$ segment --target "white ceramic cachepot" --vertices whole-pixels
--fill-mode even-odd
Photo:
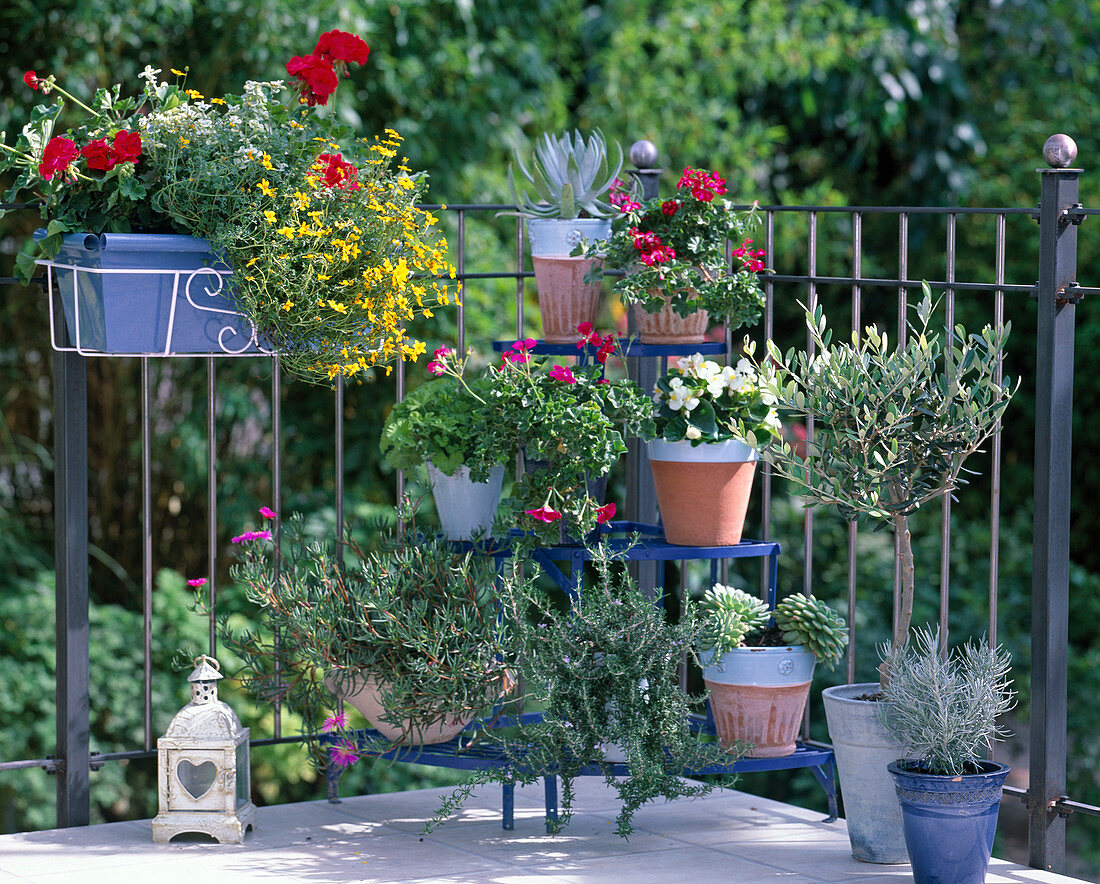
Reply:
[[[492,468],[487,482],[475,483],[470,478],[468,468],[464,465],[457,468],[452,476],[446,476],[429,461],[427,465],[433,496],[445,537],[449,540],[472,540],[476,535],[488,533],[494,519],[501,494],[504,469],[500,464]]]
[[[543,328],[542,338],[548,343],[575,343],[578,339],[577,326],[583,323],[596,323],[601,283],[585,283],[584,278],[595,263],[594,259],[569,255],[581,241],[602,242],[610,235],[611,221],[606,219],[528,219],[527,223]]]
[[[724,745],[730,745],[739,740],[754,745],[749,757],[781,757],[794,753],[816,661],[812,652],[801,645],[776,647],[737,647],[715,660],[712,650],[700,652],[704,682],[710,694],[710,703],[718,737]]]
[[[838,770],[846,820],[853,857],[864,862],[887,863],[908,863],[901,811],[887,766],[905,754],[901,746],[889,733],[879,718],[880,702],[857,699],[864,695],[874,695],[881,689],[877,682],[830,687],[822,692],[828,727]]]

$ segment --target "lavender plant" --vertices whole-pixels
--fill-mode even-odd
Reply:
[[[910,768],[933,774],[956,776],[975,773],[984,752],[1008,732],[997,723],[997,717],[1013,707],[1015,695],[1011,688],[1010,657],[1002,645],[992,649],[983,636],[977,646],[969,641],[949,654],[941,654],[940,632],[926,628],[914,630],[910,646],[883,645],[879,653],[892,674],[884,692],[888,704],[882,704],[879,713],[884,725],[912,757]]]

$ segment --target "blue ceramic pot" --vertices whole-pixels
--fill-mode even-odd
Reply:
[[[61,252],[54,258],[57,284],[56,296],[60,299],[71,343],[82,351],[115,354],[177,355],[259,353],[250,323],[234,311],[229,280],[230,268],[212,252],[206,240],[182,235],[105,233],[101,235],[69,234],[63,237]]]
[[[980,773],[960,776],[934,775],[910,770],[914,762],[896,761],[888,765],[901,807],[905,839],[916,884],[983,884],[993,844],[1002,789],[1010,767],[994,762],[980,762]]]

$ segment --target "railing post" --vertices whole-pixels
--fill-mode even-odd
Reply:
[[[1076,145],[1065,135],[1051,136],[1042,152],[1051,169],[1040,169],[1041,184],[1036,387],[1036,409],[1030,735],[1029,806],[1029,864],[1035,868],[1063,872],[1065,863],[1065,820],[1055,812],[1055,804],[1065,793],[1066,779],[1067,666],[1072,403],[1075,300],[1066,290],[1075,284],[1077,227],[1081,217],[1072,215],[1077,204],[1080,169],[1068,168],[1076,156]]]
[[[56,647],[57,826],[62,827],[89,825],[90,819],[90,742],[88,542],[88,475],[86,359],[73,352],[56,352],[54,358],[54,443]]]
[[[626,518],[630,521],[651,524],[657,519],[656,495],[645,449],[645,443],[636,439],[629,439],[626,466],[627,473]],[[660,169],[656,168],[658,160],[658,150],[651,142],[642,140],[634,143],[629,150],[629,160],[636,167],[629,172],[640,184],[643,200],[658,196]],[[657,359],[649,358],[627,358],[628,376],[648,393],[652,391],[658,375]],[[664,565],[642,562],[631,564],[631,570],[644,593],[651,594],[656,586],[656,568]],[[628,335],[634,337],[636,329],[632,313],[628,313]]]

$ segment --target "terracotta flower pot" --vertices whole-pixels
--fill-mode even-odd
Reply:
[[[445,742],[454,738],[474,719],[476,713],[464,713],[460,715],[446,715],[438,722],[426,728],[414,727],[410,721],[403,722],[398,726],[383,720],[385,713],[380,694],[384,685],[372,676],[354,676],[346,674],[340,682],[330,674],[326,679],[327,685],[339,698],[355,707],[382,736],[398,745],[430,745]]]
[[[754,449],[737,440],[693,446],[688,441],[674,442],[656,440],[648,442],[648,454],[666,539],[669,543],[692,546],[712,546],[733,545],[740,542],[758,455]]]
[[[597,261],[581,257],[548,257],[534,256],[532,259],[537,285],[544,340],[548,343],[575,343],[579,336],[577,326],[586,322],[595,324],[597,318],[600,289],[600,283],[585,284],[584,277]]]
[[[710,704],[720,742],[728,746],[739,740],[754,745],[749,757],[780,757],[793,754],[809,693],[815,661],[813,654],[803,646],[736,648],[715,661],[711,652],[702,652],[704,682],[710,693]]]
[[[666,298],[662,309],[657,313],[648,313],[637,304],[633,304],[632,308],[640,339],[643,344],[696,344],[704,341],[709,322],[708,312],[702,309],[683,318],[676,313]]]

